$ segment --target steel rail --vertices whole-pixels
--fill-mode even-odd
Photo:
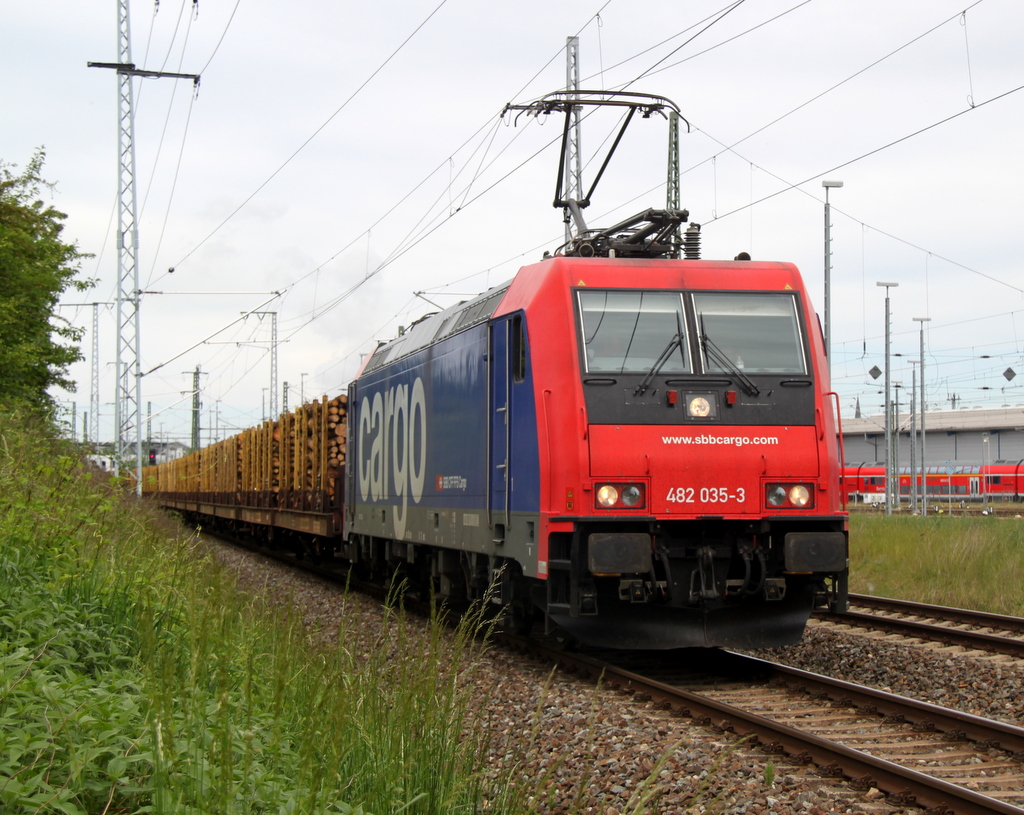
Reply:
[[[1024,619],[1010,616],[860,595],[850,595],[850,605],[895,614],[907,614],[941,620],[937,623],[887,616],[883,614],[853,610],[837,613],[823,612],[815,615],[818,619],[835,624],[848,624],[944,644],[1006,655],[1019,659],[1024,658]],[[1010,632],[1016,636],[956,628],[957,624],[970,625]]]
[[[843,680],[826,677],[803,670],[737,654],[742,659],[783,678],[789,687],[801,687],[811,692],[823,692],[835,701],[846,701],[862,709],[873,709],[883,714],[901,716],[907,721],[944,733],[949,736],[986,744],[1024,757],[1024,728],[876,689]]]
[[[855,625],[942,643],[944,645],[955,645],[970,649],[998,653],[1024,660],[1024,640],[994,634],[951,628],[945,625],[885,617],[859,612],[846,612],[833,618],[835,623]]]
[[[858,606],[895,613],[914,614],[926,617],[1017,632],[1024,635],[1024,618],[966,609],[955,608],[895,599],[850,593],[849,598],[851,606]]]
[[[578,670],[609,687],[649,699],[675,713],[741,736],[750,736],[768,752],[787,753],[798,762],[814,762],[825,775],[845,776],[861,785],[871,784],[908,805],[924,806],[937,812],[964,815],[990,815],[994,813],[1021,815],[1022,808],[957,785],[707,697],[584,655],[568,654],[532,641],[509,638],[569,668]],[[930,722],[939,730],[947,727],[950,738],[970,738],[1011,751],[1024,747],[1024,728],[1019,728],[845,682],[736,654],[736,659],[749,660],[752,666],[783,676],[785,682],[817,688],[841,700],[881,710],[895,709],[912,721],[921,716],[922,723]]]

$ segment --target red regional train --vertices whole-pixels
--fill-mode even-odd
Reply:
[[[797,642],[813,608],[846,609],[849,521],[840,487],[838,403],[831,390],[822,334],[799,271],[788,262],[701,261],[693,244],[695,229],[679,237],[686,210],[650,210],[604,231],[585,228],[577,203],[556,197],[577,222],[577,236],[552,257],[522,268],[509,283],[423,319],[369,356],[349,387],[344,499],[339,522],[321,525],[316,547],[378,577],[403,578],[444,598],[491,598],[517,629],[540,624],[593,646],[658,649],[694,646],[758,648]],[[216,495],[157,498],[178,509],[252,527],[275,523],[274,511],[240,513],[230,504],[248,500],[241,484]],[[562,103],[566,118],[582,96]],[[292,521],[285,541],[302,535]]]
[[[958,501],[981,500],[985,497],[1003,501],[1020,501],[1024,495],[1024,460],[1001,460],[987,465],[960,461],[928,466],[925,480],[929,498]],[[885,493],[885,467],[883,463],[848,463],[843,468],[842,481],[843,491],[849,503],[877,503],[882,501]],[[900,495],[909,500],[913,484],[917,484],[917,493],[921,494],[921,477],[919,467],[912,475],[908,467],[899,467],[898,474]]]

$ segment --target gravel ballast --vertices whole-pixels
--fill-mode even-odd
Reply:
[[[531,779],[549,778],[551,782],[540,795],[538,811],[555,814],[573,812],[619,815],[634,811],[639,796],[652,788],[643,782],[652,778],[659,797],[647,812],[747,814],[918,813],[917,809],[895,806],[877,789],[857,790],[844,782],[816,775],[815,766],[798,766],[743,745],[737,737],[638,702],[620,694],[556,672],[536,660],[493,647],[476,660],[472,688],[491,734],[492,749],[487,761],[495,773],[509,772],[511,766]],[[759,657],[1016,724],[1024,724],[1024,673],[1016,663],[1005,664],[889,643],[813,625],[799,645],[755,653]],[[348,636],[357,637],[361,624],[370,632],[378,631],[383,612],[379,603],[265,557],[211,540],[208,544],[218,560],[233,572],[242,591],[260,593],[271,606],[291,603],[302,613],[307,629],[328,642],[335,640],[344,608]]]

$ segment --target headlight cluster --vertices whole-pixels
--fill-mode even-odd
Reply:
[[[615,484],[601,484],[596,486],[595,493],[596,506],[603,509],[616,508],[636,509],[645,506],[645,490],[643,484],[633,483],[619,483]]]
[[[768,484],[766,490],[766,503],[769,507],[778,508],[795,508],[800,509],[813,508],[814,504],[813,495],[813,486],[805,484]]]

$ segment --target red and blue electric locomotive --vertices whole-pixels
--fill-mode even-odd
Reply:
[[[159,465],[146,486],[167,506],[253,531],[262,538],[346,559],[353,567],[442,597],[491,599],[515,629],[541,624],[592,646],[659,649],[690,646],[767,647],[797,642],[813,608],[846,609],[849,523],[840,489],[839,427],[819,326],[798,270],[789,263],[699,260],[699,227],[680,235],[686,210],[649,210],[603,231],[588,229],[581,215],[588,200],[563,199],[560,180],[555,202],[576,222],[575,237],[553,256],[521,269],[509,283],[423,319],[369,356],[349,387],[343,504],[323,490],[342,474],[328,463],[307,462],[322,478],[320,491],[273,493],[271,463],[289,433],[268,429],[265,441],[241,439],[226,452],[227,486],[202,485],[205,466]],[[549,97],[527,108],[533,113],[564,112],[566,119],[582,104],[620,104],[646,115],[675,106],[658,96],[581,93]]]
[[[698,261],[699,226],[679,236],[686,210],[650,210],[604,231],[587,229],[581,211],[590,201],[563,198],[561,166],[555,201],[576,223],[575,237],[555,256],[520,270],[510,283],[418,322],[409,332],[376,350],[350,385],[345,556],[356,562],[388,564],[446,594],[478,594],[497,585],[494,597],[521,626],[540,618],[588,644],[652,649],[691,646],[767,647],[796,642],[813,608],[846,608],[849,533],[839,483],[838,430],[820,330],[798,270],[788,263]],[[521,109],[532,115],[564,113],[563,157],[573,109],[585,104],[626,106],[623,131],[636,111],[646,116],[676,106],[659,96],[578,92],[552,95]]]
[[[822,342],[799,273],[791,264],[654,259],[556,257],[522,269],[509,284],[424,320],[374,353],[350,386],[346,555],[354,561],[403,561],[408,574],[434,579],[442,594],[501,586],[495,598],[523,622],[540,615],[589,644],[657,648],[704,645],[764,647],[797,641],[812,607],[843,607],[846,593],[847,534],[838,481],[838,450]]]

